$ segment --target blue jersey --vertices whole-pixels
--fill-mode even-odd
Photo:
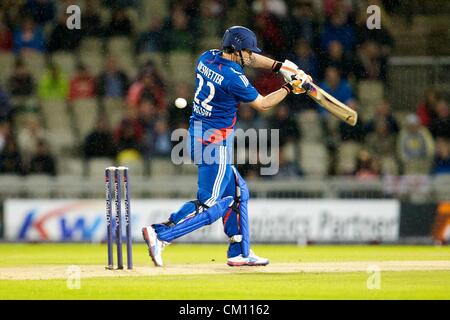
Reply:
[[[205,139],[210,142],[214,141],[218,142],[227,138],[226,132],[233,131],[236,120],[236,114],[239,102],[251,102],[255,100],[259,93],[250,83],[239,64],[222,57],[222,52],[218,50],[209,50],[201,55],[196,64],[196,83],[192,114],[190,121],[190,134],[197,138],[203,138],[204,131],[216,131],[216,137],[212,139]],[[194,122],[201,121],[202,128],[200,137],[198,130],[194,130]]]

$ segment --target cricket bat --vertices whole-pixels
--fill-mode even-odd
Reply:
[[[318,86],[312,83],[310,83],[303,86],[309,96],[319,104],[331,113],[340,119],[352,126],[356,126],[358,115],[355,111],[326,92]]]

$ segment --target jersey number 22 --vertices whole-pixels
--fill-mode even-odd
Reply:
[[[200,101],[197,96],[199,96],[198,95],[202,89],[204,82],[204,78],[200,75],[198,74],[196,75],[199,80],[199,82],[197,90],[194,97],[194,102],[199,105],[200,105],[204,108],[209,111],[212,111],[212,106],[208,104],[214,97],[215,93],[215,89],[214,84],[208,81],[206,83],[208,88],[209,86],[210,90],[210,93],[207,98],[200,102]]]

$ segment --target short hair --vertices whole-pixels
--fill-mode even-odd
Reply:
[[[235,52],[234,48],[233,48],[229,46],[223,48],[223,52],[228,53],[226,54],[230,54]]]

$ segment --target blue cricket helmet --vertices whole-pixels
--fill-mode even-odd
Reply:
[[[222,48],[230,47],[234,49],[234,50],[238,50],[247,49],[257,53],[259,53],[263,51],[257,47],[257,39],[255,33],[249,29],[245,27],[239,26],[234,26],[227,29],[224,34],[222,42]]]

